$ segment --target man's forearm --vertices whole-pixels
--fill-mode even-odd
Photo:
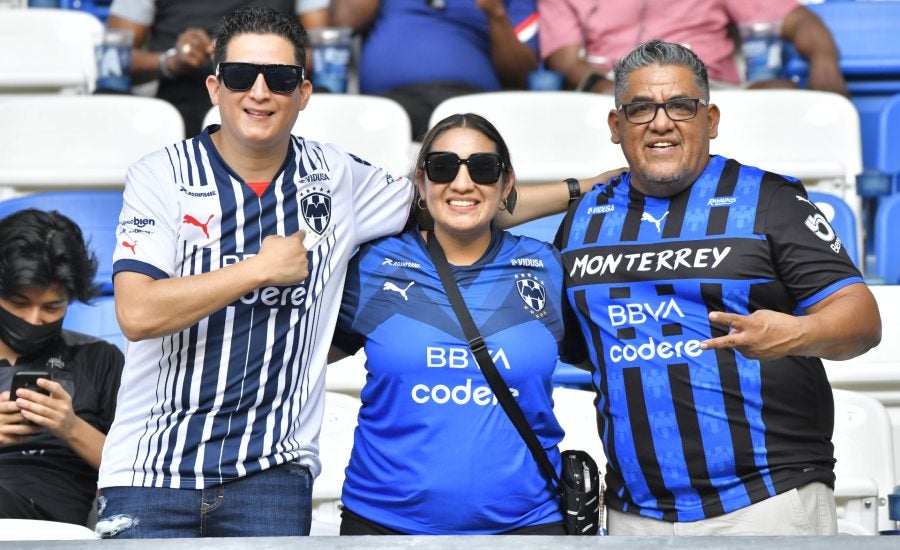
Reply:
[[[124,334],[131,342],[168,335],[185,329],[234,302],[244,295],[263,285],[264,281],[260,273],[254,273],[251,263],[252,258],[212,272],[189,276],[156,280],[142,274],[130,272],[121,272],[115,276],[115,296],[117,316]]]
[[[499,226],[504,228],[518,225],[542,217],[562,212],[566,210],[572,198],[569,185],[566,181],[517,186],[517,194],[516,205],[512,215],[507,211],[501,212],[496,219]],[[587,178],[578,179],[579,195],[588,192],[598,183],[604,183],[624,172],[626,168],[618,168]]]

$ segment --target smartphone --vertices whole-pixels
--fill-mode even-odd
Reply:
[[[49,391],[37,385],[38,378],[53,379],[48,371],[38,370],[24,370],[14,373],[11,384],[9,398],[11,401],[16,399],[16,390],[20,388],[36,391],[45,395],[49,395]]]

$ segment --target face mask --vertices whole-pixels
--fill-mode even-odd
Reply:
[[[29,355],[41,349],[58,337],[61,331],[63,318],[50,324],[34,325],[22,319],[0,306],[0,339],[19,355]]]

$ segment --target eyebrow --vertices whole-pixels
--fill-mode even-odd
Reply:
[[[646,96],[635,96],[628,102],[651,102],[655,103],[655,100],[653,98]],[[663,102],[680,99],[689,99],[693,97],[683,93],[679,93],[681,94],[676,94],[670,97]]]

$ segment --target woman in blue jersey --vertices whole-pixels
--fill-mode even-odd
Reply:
[[[419,193],[418,207],[428,214],[430,233],[422,224],[398,236],[378,240],[363,246],[350,266],[335,345],[347,354],[365,347],[367,380],[361,394],[362,406],[344,486],[341,534],[565,534],[557,495],[496,399],[470,351],[425,245],[428,237],[439,240],[467,305],[497,367],[554,464],[559,468],[558,443],[564,434],[553,413],[551,377],[558,359],[582,360],[581,336],[566,338],[568,322],[560,256],[546,243],[500,231],[493,223],[495,215],[505,208],[515,180],[508,149],[494,125],[479,116],[465,113],[441,120],[425,137],[416,164],[415,177]]]

